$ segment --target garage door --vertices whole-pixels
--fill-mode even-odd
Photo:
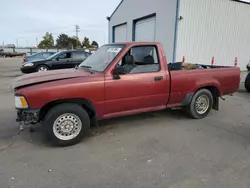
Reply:
[[[156,17],[152,17],[150,18],[138,21],[135,24],[135,41],[141,41],[154,42],[155,40],[155,33],[156,21]]]
[[[124,25],[116,26],[114,28],[114,40],[112,41],[117,42],[125,42],[127,39],[127,24],[122,24]]]

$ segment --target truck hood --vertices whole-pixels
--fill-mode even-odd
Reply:
[[[12,85],[11,84],[12,89],[17,89],[15,88],[31,85],[48,82],[52,81],[59,80],[74,78],[87,76],[91,74],[91,73],[83,69],[65,69],[61,70],[56,70],[44,72],[30,73],[32,74],[23,75],[13,80]]]

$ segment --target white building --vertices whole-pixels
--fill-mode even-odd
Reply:
[[[214,56],[214,65],[234,65],[235,57],[238,59],[238,65],[242,70],[246,70],[246,65],[250,59],[250,3],[233,0],[123,0],[109,18],[109,42],[140,41],[154,41],[161,42],[164,46],[168,62],[182,61],[183,55],[186,62],[207,64],[211,64],[212,59]]]

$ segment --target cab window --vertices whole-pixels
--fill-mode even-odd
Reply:
[[[125,70],[126,74],[139,73],[144,73],[157,72],[160,70],[160,66],[158,54],[156,46],[137,46],[139,47],[134,47],[130,49],[118,64],[117,66],[122,66]]]

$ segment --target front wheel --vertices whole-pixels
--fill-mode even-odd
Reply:
[[[77,143],[81,141],[81,140],[88,131],[90,127],[90,119],[88,114],[85,109],[80,106],[76,104],[62,104],[57,106],[56,106],[49,111],[46,116],[44,120],[43,125],[47,138],[51,141],[53,145],[66,146],[72,145]]]
[[[48,71],[49,70],[48,66],[44,65],[39,65],[41,66],[38,66],[36,70],[37,72],[41,72]]]
[[[194,94],[194,95],[191,101],[191,102],[188,107],[188,112],[189,116],[195,119],[201,119],[207,116],[211,109],[212,109],[213,101],[213,97],[210,91],[206,89],[202,89],[198,91]]]
[[[246,88],[247,92],[250,92],[250,73],[248,73],[247,77],[246,77],[244,85],[245,85],[245,90]]]

